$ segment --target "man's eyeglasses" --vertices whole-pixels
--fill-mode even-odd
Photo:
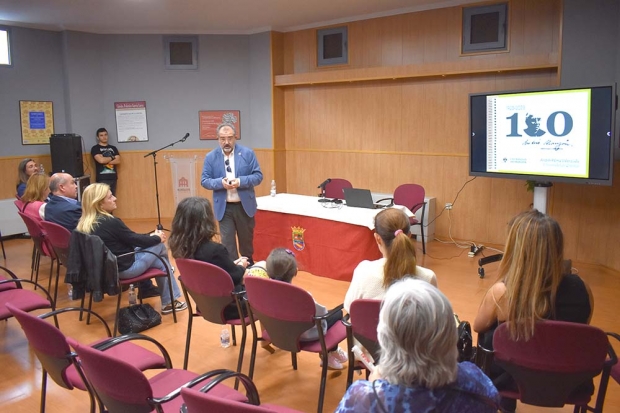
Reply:
[[[227,159],[225,160],[226,170],[229,173],[233,172],[232,171],[230,166],[230,162],[229,159]]]
[[[235,136],[221,136],[217,138],[220,140],[218,141],[225,142],[233,142],[235,138]]]

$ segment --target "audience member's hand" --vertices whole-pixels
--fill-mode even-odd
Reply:
[[[247,268],[248,264],[248,260],[247,257],[240,257],[240,258],[234,261],[234,262],[236,265],[240,265],[244,267],[245,268]]]
[[[165,233],[163,231],[159,230],[155,230],[154,232],[149,235],[154,236],[158,236],[161,240],[162,244],[164,241],[165,243],[167,238]]]

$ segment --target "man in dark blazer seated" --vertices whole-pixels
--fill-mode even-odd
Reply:
[[[77,199],[77,184],[72,176],[67,173],[57,173],[51,176],[49,185],[50,191],[49,201],[45,206],[43,214],[45,220],[61,225],[70,231],[75,229],[82,214],[81,204]]]
[[[203,187],[213,191],[213,206],[216,218],[219,222],[222,243],[227,249],[231,259],[235,260],[239,258],[239,253],[248,259],[249,264],[253,264],[253,234],[255,223],[254,219],[257,209],[256,198],[254,188],[262,182],[263,176],[255,155],[251,149],[236,143],[237,139],[235,127],[231,124],[224,123],[218,126],[216,131],[220,147],[208,153],[205,158],[201,182]],[[239,252],[237,248],[236,236],[239,241]]]

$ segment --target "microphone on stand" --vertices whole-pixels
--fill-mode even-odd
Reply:
[[[185,142],[186,140],[190,135],[190,133],[186,133],[185,135],[181,140],[181,142]]]
[[[323,182],[317,186],[317,188],[322,189],[324,190],[325,186],[332,181],[331,180],[329,177],[328,179],[327,179]]]

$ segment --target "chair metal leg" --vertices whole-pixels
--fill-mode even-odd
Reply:
[[[175,299],[172,287],[172,283],[173,275],[171,272],[169,275],[168,284],[170,293],[172,310],[173,319],[174,323],[177,323],[176,309],[175,306]],[[119,309],[120,307],[120,300],[119,302]],[[118,308],[117,311],[118,313]]]
[[[296,354],[295,352],[291,352],[292,363],[294,371],[295,370],[297,370],[297,359]]]
[[[41,392],[40,413],[45,413],[46,397],[47,372],[45,369],[42,369],[42,375]]]
[[[2,248],[2,251],[4,260],[6,260],[6,255],[3,241],[2,236],[0,231],[0,244]]]
[[[423,252],[424,256],[426,254],[425,245],[424,227],[424,226],[422,223],[420,226],[422,240]]]
[[[230,325],[231,327],[232,338],[232,342],[233,346],[236,346],[236,330],[234,325]]]
[[[60,263],[61,262],[57,261],[56,270],[56,282],[55,286],[53,299],[55,304],[57,301],[58,286],[60,273]]]
[[[90,312],[92,309],[93,296],[92,292],[90,292],[89,297],[89,301],[88,310],[89,310],[86,321],[86,324],[89,325],[90,323],[91,312]],[[121,293],[118,294],[119,298],[119,303],[120,301]]]
[[[326,381],[327,370],[328,366],[327,358],[327,354],[324,354],[323,362],[322,365],[321,378],[319,398],[318,405],[318,413],[322,413],[323,406]]]
[[[50,269],[48,283],[48,291],[51,291],[52,282],[53,274],[54,263],[55,261],[54,259],[50,257],[51,260]]]
[[[346,388],[344,389],[348,389],[351,385],[353,380],[353,375],[355,368],[356,362],[355,357],[352,351],[352,345],[349,341],[347,344],[348,357],[349,359],[347,370],[347,375]]]
[[[193,320],[193,314],[190,313],[188,319],[188,326],[187,330],[186,339],[185,351],[183,369],[186,370],[188,366],[189,354],[191,339]]]
[[[252,379],[253,379],[253,375],[255,363],[257,346],[258,340],[257,333],[255,329],[253,329],[253,337],[251,355],[249,373],[248,371],[248,376]]]
[[[36,255],[37,249],[36,251],[36,246],[33,244],[32,256],[31,261],[31,276],[30,280],[33,281],[35,264]]]
[[[242,336],[239,350],[239,354],[236,372],[241,373],[242,366],[244,354],[247,332],[247,326],[242,326]],[[238,379],[236,380],[235,381],[235,390],[238,390],[239,383]],[[233,327],[233,332],[234,330],[234,325]]]
[[[119,316],[120,307],[121,303],[122,292],[120,290],[119,292],[117,301],[117,305],[115,319],[113,334],[113,338],[117,336]],[[92,299],[92,295],[91,293],[91,297]]]
[[[41,256],[40,252],[37,249],[35,256],[35,283],[38,283],[39,275],[40,260]],[[35,285],[34,287],[35,291],[37,289],[37,285]]]

